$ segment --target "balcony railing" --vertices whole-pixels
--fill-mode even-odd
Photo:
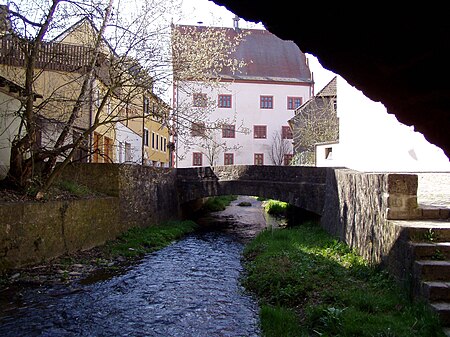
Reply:
[[[36,63],[36,68],[41,69],[48,70],[72,72],[84,72],[88,64],[92,50],[93,49],[85,46],[59,43],[55,42],[47,42],[42,44]],[[0,64],[13,66],[24,67],[26,63],[25,49],[29,47],[21,41],[17,39],[7,36],[3,37],[0,37]]]

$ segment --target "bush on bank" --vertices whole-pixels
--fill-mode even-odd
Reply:
[[[356,336],[360,337],[385,336],[425,337],[444,336],[437,316],[423,303],[412,303],[407,295],[387,273],[368,265],[366,261],[348,248],[348,246],[330,236],[317,225],[311,223],[289,228],[263,231],[245,248],[244,255],[247,274],[243,281],[244,286],[258,296],[261,307],[261,325],[264,336]]]
[[[208,198],[204,205],[203,206],[203,211],[208,212],[213,212],[225,210],[226,207],[233,201],[237,199],[237,196],[233,195],[228,195],[224,196],[220,196]]]
[[[288,203],[276,200],[275,200],[270,199],[263,202],[263,206],[265,211],[269,214],[274,215],[285,216],[287,213],[289,207]]]

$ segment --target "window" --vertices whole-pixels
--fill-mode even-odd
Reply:
[[[201,122],[193,122],[191,125],[191,136],[194,137],[201,137],[205,135],[205,124]]]
[[[131,143],[125,142],[125,161],[127,162],[131,162],[132,158],[131,147]]]
[[[262,153],[255,153],[254,156],[254,165],[263,165],[264,163],[264,154]]]
[[[103,146],[103,138],[99,133],[95,132],[94,131],[93,144],[93,151],[94,153],[93,158],[93,162],[95,163],[99,163],[101,159],[102,150]]]
[[[163,151],[166,152],[167,150],[167,138],[164,138]]]
[[[223,125],[222,128],[222,137],[225,138],[235,138],[235,125]]]
[[[218,107],[221,108],[231,108],[232,104],[232,96],[227,94],[220,94],[218,97]]]
[[[267,126],[263,125],[254,125],[254,138],[260,139],[264,139],[266,138],[267,130]]]
[[[124,161],[124,144],[123,142],[119,142],[118,155],[118,161],[119,163],[123,163]]]
[[[193,94],[193,106],[196,107],[206,107],[207,105],[207,95],[203,93],[197,93]]]
[[[202,153],[198,152],[194,152],[193,155],[193,166],[202,166]]]
[[[290,165],[293,158],[293,154],[284,154],[284,164],[285,166],[289,166]]]
[[[113,162],[113,143],[112,139],[108,137],[104,137],[104,150],[105,162]]]
[[[293,139],[292,131],[290,127],[288,126],[282,126],[282,139]]]
[[[302,97],[288,97],[287,100],[287,109],[289,110],[293,110],[297,108],[302,105]]]
[[[75,151],[73,157],[72,156],[72,161],[87,162],[88,154],[88,142],[87,140],[84,136],[79,146]],[[40,147],[41,146],[42,136],[42,130],[37,130],[36,135],[36,146]],[[81,133],[74,131],[73,130],[73,135],[72,135],[74,143],[79,140],[80,137],[82,137]]]
[[[260,96],[260,108],[263,109],[273,109],[273,96]]]
[[[332,160],[332,147],[329,147],[325,148],[325,159],[330,160]]]
[[[146,116],[147,115],[150,113],[150,102],[149,98],[144,96],[143,101],[143,112]]]
[[[144,128],[144,135],[143,133],[144,139],[144,146],[149,146],[149,130],[146,128]]]
[[[224,165],[233,165],[234,163],[234,154],[232,153],[224,153]]]
[[[151,146],[154,150],[155,146],[155,134],[156,133],[152,132],[152,142]]]

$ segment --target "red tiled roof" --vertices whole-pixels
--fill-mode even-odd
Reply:
[[[249,80],[296,82],[312,82],[310,69],[306,63],[306,58],[304,54],[293,41],[286,41],[265,30],[251,29],[239,29],[242,33],[246,34],[243,40],[238,46],[236,51],[230,56],[238,60],[242,60],[247,64],[234,74],[228,69],[224,69],[220,74],[226,78]],[[237,33],[233,28],[214,27],[214,29],[221,29],[226,30],[226,35],[229,39],[236,37]],[[212,27],[207,27],[199,26],[198,29],[209,29]]]

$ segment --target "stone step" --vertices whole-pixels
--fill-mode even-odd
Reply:
[[[413,257],[416,260],[423,260],[427,259],[438,260],[450,260],[450,242],[409,242],[411,249],[412,247]]]
[[[430,219],[449,219],[450,217],[450,209],[442,207],[435,207],[423,206],[425,207],[420,207],[419,215],[419,219],[423,220]]]
[[[442,326],[445,327],[449,327],[450,325],[450,303],[446,302],[435,302],[430,304],[433,310],[435,310],[438,314],[440,318]]]
[[[450,282],[427,281],[422,283],[421,292],[422,296],[430,302],[450,302]]]
[[[415,261],[413,270],[414,276],[417,280],[426,281],[450,281],[450,261],[430,260],[419,260]]]
[[[405,224],[401,224],[407,226],[408,235],[410,240],[416,242],[436,243],[437,242],[450,242],[450,221],[426,220],[428,221],[406,221]]]

